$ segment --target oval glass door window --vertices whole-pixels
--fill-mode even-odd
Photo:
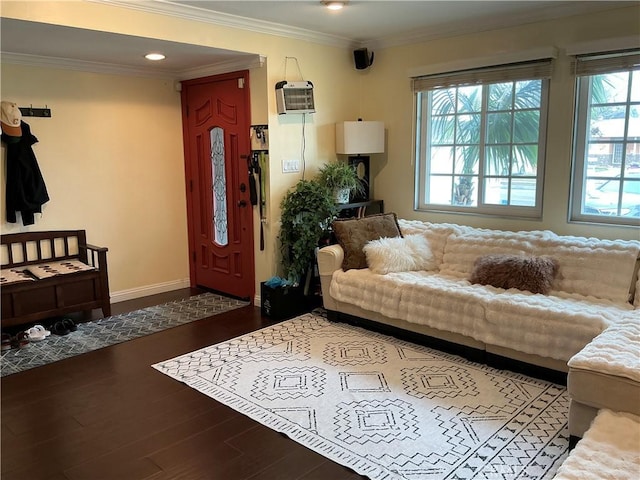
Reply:
[[[213,210],[213,239],[218,245],[225,246],[228,244],[228,229],[226,183],[225,165],[224,130],[219,127],[214,127],[210,132],[212,170]]]

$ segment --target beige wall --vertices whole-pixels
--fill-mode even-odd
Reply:
[[[173,288],[188,285],[186,209],[180,110],[180,98],[171,81],[9,65],[1,65],[2,98],[16,102],[20,105],[48,106],[52,111],[52,118],[24,118],[39,141],[33,148],[46,183],[51,200],[44,207],[42,216],[31,227],[7,223],[4,201],[4,167],[2,171],[2,232],[57,229],[87,229],[89,243],[108,247],[111,290],[117,294],[135,295],[137,289],[151,286]]]
[[[2,16],[6,17],[164,39],[265,55],[266,66],[251,70],[252,124],[270,124],[270,161],[265,252],[258,250],[259,226],[257,211],[254,218],[256,253],[256,285],[277,272],[279,204],[286,190],[299,180],[302,174],[282,174],[281,161],[302,158],[302,115],[276,115],[274,85],[284,78],[285,57],[296,57],[305,79],[313,81],[317,113],[307,116],[304,124],[306,175],[313,175],[322,163],[334,158],[334,122],[360,118],[385,121],[388,153],[373,159],[374,194],[401,217],[445,221],[505,229],[551,229],[564,233],[615,238],[638,238],[638,229],[583,226],[566,222],[569,176],[573,85],[568,73],[568,59],[561,55],[552,84],[544,213],[543,221],[511,221],[474,216],[430,214],[413,212],[412,119],[413,98],[409,88],[408,70],[428,64],[539,47],[562,46],[579,41],[638,34],[637,8],[428,42],[423,44],[376,50],[376,61],[370,70],[355,71],[350,50],[233,29],[90,2],[2,2]],[[86,228],[91,242],[109,247],[111,289],[118,300],[184,285],[188,276],[186,217],[180,103],[171,81],[2,64],[2,97],[22,104],[47,105],[54,111],[51,119],[28,119],[40,141],[35,149],[52,198],[33,229]],[[287,80],[299,80],[294,64],[287,65]],[[5,223],[3,212],[2,232],[25,230]]]
[[[170,82],[126,76],[93,74],[2,64],[2,97],[22,104],[47,105],[54,111],[51,119],[30,119],[41,141],[35,149],[53,199],[32,229],[86,228],[91,242],[110,247],[110,286],[117,300],[179,286],[188,278],[186,218],[180,101]],[[280,202],[285,192],[301,178],[302,173],[282,174],[281,161],[303,158],[303,124],[301,115],[277,115],[275,104],[275,83],[285,79],[285,57],[296,57],[305,80],[313,81],[317,113],[307,116],[304,128],[304,155],[307,177],[314,174],[322,163],[334,158],[334,123],[358,116],[359,83],[352,63],[350,50],[280,37],[254,33],[110,6],[81,2],[2,2],[2,16],[6,17],[178,41],[258,54],[266,57],[266,66],[250,70],[252,124],[269,123],[270,143],[270,160],[265,251],[259,252],[259,221],[256,208],[254,219],[256,254],[256,293],[260,282],[277,273],[279,258],[277,241]],[[86,136],[79,140],[60,135],[79,118]],[[286,69],[287,80],[300,80],[297,67],[291,60]],[[6,225],[3,218],[2,231],[16,231],[25,228]],[[82,191],[82,202],[65,192]],[[139,178],[143,172],[149,172],[137,182],[126,175],[132,173]],[[129,119],[127,125],[114,123],[116,118]],[[77,163],[85,166],[84,170],[74,174]],[[139,241],[132,238],[135,231],[143,233]],[[135,155],[123,155],[130,148],[135,148]]]
[[[422,44],[391,48],[376,52],[376,59],[363,85],[363,98],[377,100],[363,103],[364,114],[371,119],[384,119],[387,132],[388,154],[372,159],[377,175],[374,184],[376,196],[385,200],[385,208],[397,212],[400,217],[441,222],[449,222],[489,228],[516,230],[548,229],[564,234],[610,238],[640,239],[638,227],[608,227],[571,223],[567,221],[570,178],[574,81],[570,74],[570,60],[563,51],[566,46],[582,42],[640,35],[640,10],[637,6],[595,14],[433,41]],[[419,212],[414,212],[412,119],[413,97],[410,88],[409,74],[411,70],[433,64],[462,61],[480,57],[487,57],[544,47],[558,47],[559,53],[551,82],[543,211],[543,220],[513,220],[474,215],[461,215]]]

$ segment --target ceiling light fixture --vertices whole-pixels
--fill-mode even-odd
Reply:
[[[154,61],[164,60],[166,58],[165,55],[164,55],[160,53],[149,53],[145,55],[145,57],[146,59]]]
[[[346,3],[345,1],[322,1],[322,4],[325,5],[328,9],[333,10],[339,10],[343,8],[345,8],[344,7]]]

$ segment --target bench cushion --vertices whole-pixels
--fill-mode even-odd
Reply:
[[[2,269],[0,275],[0,285],[6,285],[48,278],[56,276],[86,271],[92,271],[97,269],[76,259],[68,259],[68,260],[48,262],[34,265],[11,268]]]
[[[34,278],[26,272],[24,272],[24,267],[19,268],[14,268],[2,269],[0,272],[0,285],[6,285],[28,281],[35,281],[35,278]]]
[[[65,260],[63,261],[58,261],[50,262],[34,265],[27,267],[27,270],[38,279],[43,279],[61,275],[69,274],[78,272],[95,270],[95,268],[84,263],[78,260]]]

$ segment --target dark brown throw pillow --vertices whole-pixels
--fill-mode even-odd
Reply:
[[[557,260],[551,257],[544,256],[538,257],[494,254],[479,257],[476,261],[469,282],[507,289],[512,288],[529,291],[535,293],[547,294],[550,290],[559,267]]]
[[[366,256],[362,248],[370,241],[386,237],[402,237],[395,213],[383,213],[369,216],[358,219],[335,219],[332,226],[336,239],[344,251],[344,259],[342,265],[343,270],[367,268]]]

